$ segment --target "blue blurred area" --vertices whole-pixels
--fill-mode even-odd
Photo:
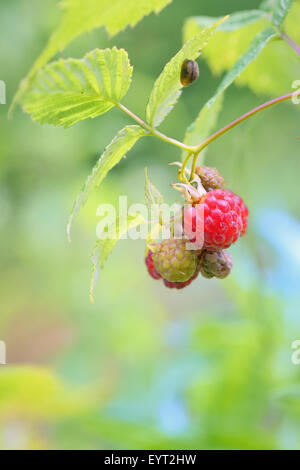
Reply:
[[[299,296],[300,274],[300,223],[288,211],[288,209],[280,211],[275,208],[268,209],[261,209],[256,219],[257,231],[259,235],[269,243],[274,250],[276,254],[274,261],[274,266],[267,269],[267,280],[271,288],[282,295],[287,303],[292,301]],[[300,318],[299,314],[290,319],[295,320]]]

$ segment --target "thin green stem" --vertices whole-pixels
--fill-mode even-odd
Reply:
[[[197,163],[198,153],[195,153],[193,157],[192,167],[191,170],[191,174],[190,181],[192,181],[194,177],[195,173],[196,165]]]
[[[188,181],[185,175],[185,169],[188,162],[190,158],[193,154],[192,152],[189,152],[184,161],[181,168],[180,174],[181,180],[187,182],[188,184]]]
[[[187,145],[177,140],[167,136],[160,132],[156,129],[152,127],[136,115],[122,104],[117,102],[116,106],[124,112],[139,124],[147,130],[149,131],[149,135],[152,135],[157,137],[167,143],[169,143],[181,149],[186,151],[190,151],[190,146]]]

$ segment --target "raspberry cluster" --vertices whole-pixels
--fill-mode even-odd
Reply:
[[[246,233],[248,218],[248,210],[244,202],[239,196],[224,188],[224,180],[215,168],[203,167],[198,167],[195,172],[200,179],[205,192],[196,204],[191,204],[183,209],[183,215],[182,226],[184,238],[180,239],[171,238],[156,244],[152,251],[148,251],[146,262],[149,274],[155,279],[162,279],[165,286],[169,288],[181,289],[187,286],[196,279],[199,273],[206,278],[215,278],[223,279],[229,275],[233,266],[232,256],[226,250],[242,236]],[[196,243],[193,249],[187,244]]]

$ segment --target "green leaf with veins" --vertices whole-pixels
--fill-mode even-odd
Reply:
[[[126,94],[131,82],[132,70],[126,50],[114,48],[113,49],[97,50],[88,53],[83,59],[63,59],[48,65],[37,74],[30,92],[26,94],[23,100],[23,106],[26,112],[31,114],[32,118],[42,124],[46,123],[60,126],[69,127],[82,120],[89,118],[94,118],[106,112],[116,105]]]

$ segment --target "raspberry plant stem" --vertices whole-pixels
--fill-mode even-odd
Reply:
[[[185,169],[189,160],[193,155],[193,160],[191,174],[191,181],[193,178],[199,153],[207,147],[207,146],[233,128],[261,111],[281,102],[300,96],[300,91],[297,91],[290,93],[271,100],[264,103],[246,113],[216,132],[209,137],[200,144],[196,146],[189,146],[177,140],[167,136],[152,127],[136,115],[122,104],[117,102],[115,105],[148,131],[150,136],[151,134],[167,143],[169,143],[188,152],[188,154],[184,161],[179,174],[181,181],[186,181],[185,173]]]
[[[194,154],[199,153],[211,143],[224,134],[247,119],[253,116],[261,111],[270,107],[278,103],[286,101],[295,97],[300,96],[300,91],[296,91],[279,97],[264,103],[261,105],[251,110],[235,120],[223,128],[213,134],[209,137],[203,142],[199,145],[191,148],[190,149]]]
[[[157,130],[149,125],[122,104],[120,103],[116,103],[116,106],[124,112],[139,124],[147,130],[149,131],[149,135],[152,135],[157,137],[167,143],[169,143],[184,150],[189,152],[191,150],[190,146],[187,145],[177,140],[167,136]]]
[[[198,155],[198,153],[194,153],[192,165],[191,172],[191,179],[190,177],[191,181],[192,181],[194,177],[196,167]]]

